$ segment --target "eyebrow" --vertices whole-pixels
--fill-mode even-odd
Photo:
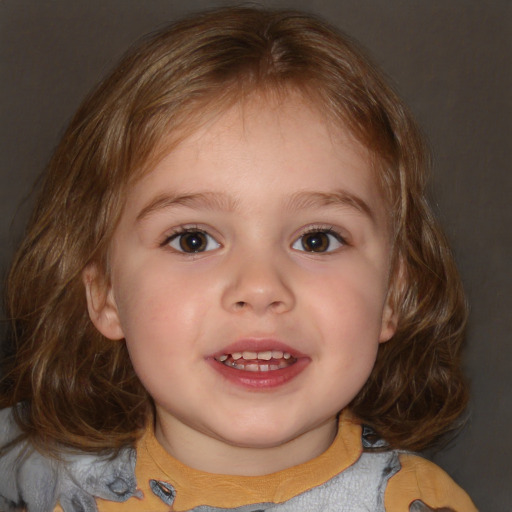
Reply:
[[[375,213],[369,205],[363,199],[356,195],[344,190],[339,190],[334,192],[300,192],[293,195],[287,205],[289,209],[295,210],[333,206],[347,208],[351,208],[367,216],[374,223],[376,218]]]
[[[181,194],[164,193],[156,197],[140,211],[136,218],[138,223],[156,212],[166,209],[182,206],[190,208],[199,208],[209,210],[235,211],[239,202],[222,192],[199,192],[201,193]],[[361,198],[344,190],[333,192],[299,192],[291,196],[286,205],[288,210],[298,210],[310,208],[320,208],[330,206],[346,208],[351,208],[365,215],[375,222],[375,214],[368,204]]]
[[[136,218],[137,222],[141,221],[154,213],[165,209],[183,206],[191,208],[200,208],[208,210],[218,210],[231,211],[236,209],[237,203],[225,193],[201,192],[202,193],[180,194],[162,194],[156,197],[140,211]]]

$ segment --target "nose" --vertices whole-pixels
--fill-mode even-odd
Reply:
[[[251,311],[255,314],[262,315],[270,312],[280,314],[291,310],[295,305],[295,296],[289,284],[290,278],[287,262],[279,262],[274,260],[269,256],[260,256],[253,254],[246,257],[239,257],[237,263],[231,261],[226,268],[227,279],[222,298],[222,304],[225,309],[231,312]]]

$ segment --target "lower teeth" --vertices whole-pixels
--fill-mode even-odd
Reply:
[[[253,363],[241,364],[237,361],[233,360],[220,361],[224,364],[235,369],[251,372],[262,372],[278,370],[290,366],[294,361],[293,359],[289,359],[273,363],[266,362],[264,363]]]

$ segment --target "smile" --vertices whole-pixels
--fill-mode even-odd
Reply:
[[[251,351],[235,352],[229,354],[223,354],[216,357],[217,361],[231,368],[248,372],[266,372],[284,369],[294,364],[296,360],[289,352],[285,352],[278,350],[267,350],[258,352]]]
[[[250,391],[271,391],[285,385],[299,376],[308,366],[311,361],[310,357],[295,350],[280,341],[267,339],[241,339],[213,355],[206,358],[213,370],[222,376],[225,381]]]

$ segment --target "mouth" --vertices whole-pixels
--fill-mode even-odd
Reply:
[[[297,362],[297,359],[288,352],[284,352],[280,350],[264,350],[262,351],[243,351],[221,354],[215,357],[215,360],[224,365],[239,370],[249,372],[270,372],[287,368]]]
[[[207,359],[214,370],[229,382],[246,389],[253,391],[268,391],[278,388],[295,379],[306,369],[311,361],[310,357],[293,350],[287,345],[276,340],[248,339],[243,339],[225,348]]]

